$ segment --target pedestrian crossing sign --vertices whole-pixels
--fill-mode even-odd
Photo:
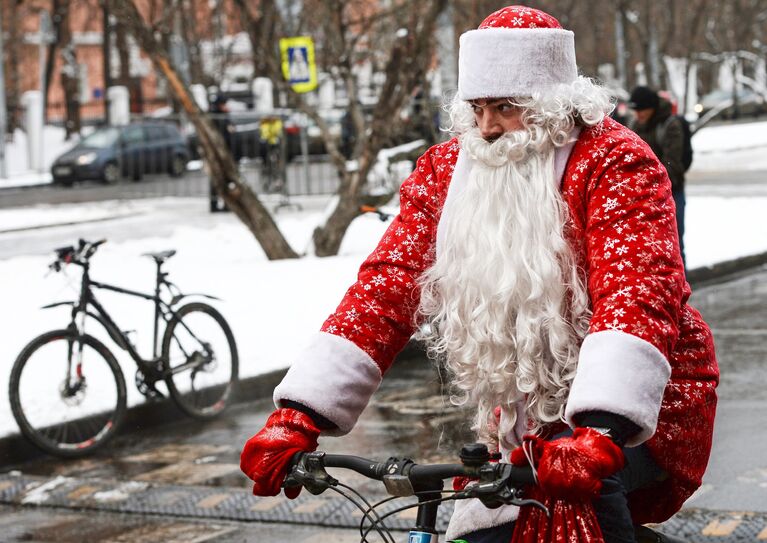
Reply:
[[[301,36],[280,39],[280,46],[283,75],[296,93],[303,93],[314,90],[317,86],[317,77],[313,39],[308,36]]]

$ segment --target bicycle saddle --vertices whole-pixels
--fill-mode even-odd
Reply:
[[[153,258],[157,263],[161,263],[165,261],[171,257],[176,254],[176,250],[168,250],[164,251],[145,253],[141,256],[145,256]]]

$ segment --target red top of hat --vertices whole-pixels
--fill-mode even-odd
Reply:
[[[494,28],[550,28],[561,29],[562,27],[556,18],[542,11],[524,6],[508,6],[491,14],[480,24],[479,29]]]

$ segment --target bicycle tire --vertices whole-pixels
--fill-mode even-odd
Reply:
[[[238,378],[238,354],[235,340],[230,327],[222,315],[210,305],[200,302],[191,302],[179,308],[174,316],[169,322],[164,333],[162,345],[163,370],[166,374],[165,380],[171,397],[180,409],[191,417],[204,420],[215,418],[227,408],[235,390]],[[197,368],[192,368],[188,371],[178,369],[196,355],[200,355],[199,347],[205,348],[201,342],[206,342],[210,347],[209,336],[224,333],[218,339],[225,339],[228,358],[221,358],[221,350],[214,349],[210,360]],[[203,315],[212,319],[201,332],[199,324],[190,322]],[[195,384],[196,377],[201,375],[204,379],[202,383]],[[175,344],[179,351],[171,352]],[[193,326],[198,330],[191,330]]]
[[[92,336],[61,329],[44,333],[30,341],[19,354],[12,368],[9,383],[9,397],[13,414],[22,434],[37,447],[50,454],[65,458],[77,458],[86,456],[105,445],[117,432],[126,412],[126,386],[123,374],[115,357],[104,344]],[[46,366],[50,363],[42,356],[34,358],[45,346],[56,345],[50,355],[55,355],[59,340],[89,347],[93,352],[80,359],[82,365],[77,371],[77,376],[85,378],[78,384],[77,391],[65,393],[63,389],[68,378],[57,384],[53,379],[50,385],[57,385],[54,390],[43,381],[44,376],[56,376],[56,372]],[[114,383],[116,394],[113,402],[107,398],[110,378]],[[52,396],[58,398],[49,411],[44,404],[45,399]],[[89,388],[88,378],[90,376],[93,393],[86,399]],[[107,366],[96,365],[95,360],[102,360]],[[39,371],[36,365],[42,363],[45,371]],[[61,345],[66,348],[68,354],[71,348]]]

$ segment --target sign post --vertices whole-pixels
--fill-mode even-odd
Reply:
[[[299,93],[311,92],[317,88],[318,83],[313,39],[308,36],[299,36],[280,39],[281,63],[284,78],[288,81],[294,92]],[[305,178],[308,187],[309,181],[308,146],[306,135],[305,115],[301,115],[300,138]]]

